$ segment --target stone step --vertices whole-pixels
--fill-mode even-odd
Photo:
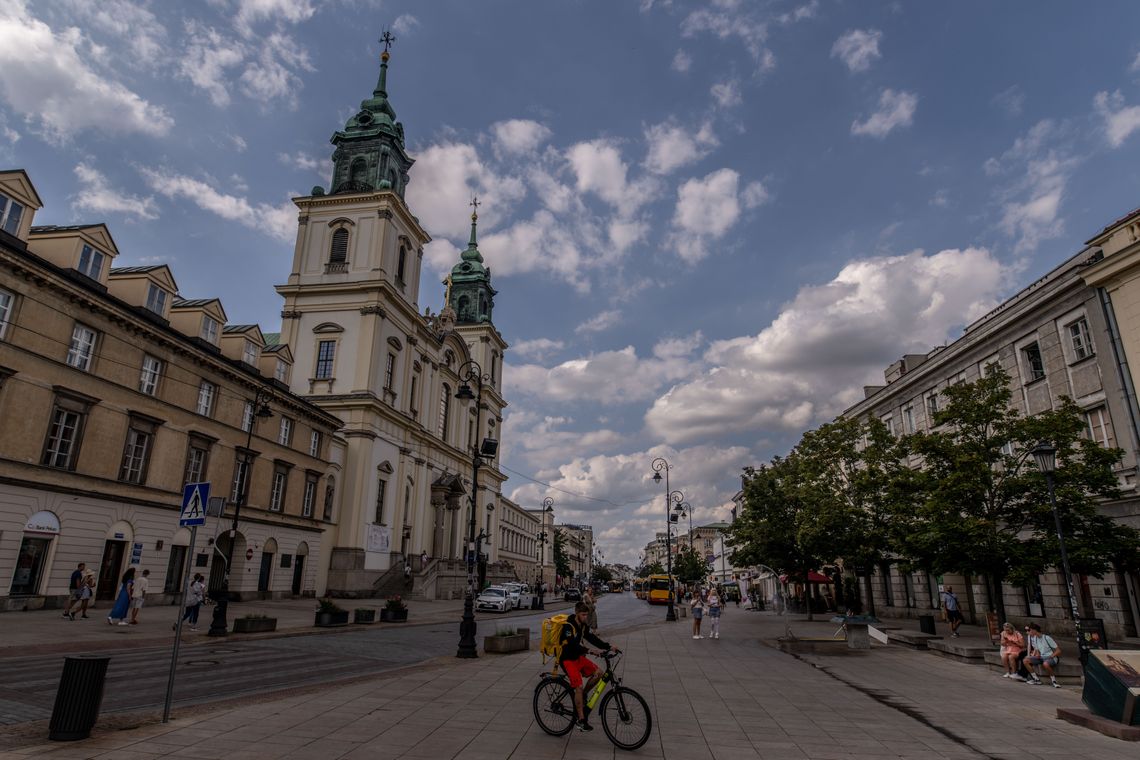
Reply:
[[[1055,670],[1059,682],[1064,685],[1081,685],[1083,672],[1079,661],[1074,658],[1062,657]],[[1003,673],[1005,669],[1001,661],[1000,651],[991,650],[984,653],[984,663],[988,670],[997,673]]]
[[[983,664],[985,652],[994,651],[993,645],[973,643],[959,639],[927,639],[927,649],[936,655],[971,664]]]
[[[890,643],[921,650],[928,649],[928,641],[943,638],[936,634],[928,634],[923,632],[901,629],[887,631],[888,637]]]

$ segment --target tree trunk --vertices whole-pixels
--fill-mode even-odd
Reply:
[[[987,575],[987,587],[991,600],[991,608],[996,611],[998,618],[999,624],[1006,621],[1006,612],[1004,602],[1004,595],[1002,591],[1003,577],[996,575]]]
[[[872,583],[872,574],[869,572],[864,575],[864,586],[866,591],[868,612],[871,616],[876,616],[876,611]]]

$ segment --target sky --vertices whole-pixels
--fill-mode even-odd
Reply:
[[[288,276],[297,226],[292,198],[331,181],[331,136],[375,88],[381,30],[395,34],[387,87],[415,159],[406,201],[430,233],[419,307],[442,307],[442,278],[466,243],[470,197],[480,197],[480,246],[498,290],[494,322],[507,341],[502,462],[506,494],[527,508],[553,497],[558,520],[592,525],[605,561],[637,564],[639,552],[664,526],[664,486],[651,481],[656,456],[670,462],[670,483],[695,508],[694,525],[727,518],[743,469],[789,451],[804,431],[835,418],[904,353],[924,353],[959,336],[964,326],[1074,253],[1101,228],[1140,202],[1140,5],[1122,0],[1095,3],[986,2],[922,3],[821,0],[587,0],[539,3],[526,0],[206,0],[181,4],[142,0],[0,0],[0,166],[26,168],[45,203],[39,224],[108,223],[121,254],[116,265],[168,263],[185,298],[220,297],[231,321],[278,331],[281,301],[272,288]]]

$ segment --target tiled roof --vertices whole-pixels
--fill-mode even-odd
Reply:
[[[102,226],[99,224],[83,224],[79,225],[35,225],[30,228],[31,233],[40,232],[67,231],[73,231],[92,228]]]
[[[172,308],[196,308],[203,307],[218,300],[217,298],[199,299],[185,299],[175,298],[172,304]]]
[[[244,333],[259,327],[255,324],[246,324],[242,325],[225,325],[223,328],[223,333],[227,334]]]
[[[122,274],[145,273],[158,270],[166,265],[141,265],[137,266],[114,267],[110,269],[109,274],[113,275],[118,274]]]
[[[269,344],[263,347],[263,352],[268,353],[277,353],[288,349],[288,344],[282,344],[278,343],[276,344]]]
[[[276,345],[280,343],[280,333],[276,332],[268,333],[263,333],[264,340],[267,348],[270,346]]]

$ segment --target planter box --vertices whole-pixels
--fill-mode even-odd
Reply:
[[[318,627],[332,627],[349,625],[349,610],[343,610],[338,612],[317,612],[314,625]]]
[[[376,622],[377,618],[375,609],[359,609],[354,611],[353,622],[357,624],[371,624]]]
[[[275,631],[277,623],[277,619],[273,618],[235,618],[233,622],[233,633],[254,633]]]
[[[396,611],[385,608],[380,609],[380,620],[383,622],[406,622],[408,618],[408,610],[406,609]]]
[[[529,633],[517,633],[511,635],[501,636],[497,635],[484,637],[484,652],[489,653],[507,653],[519,651],[526,651],[529,647]]]

